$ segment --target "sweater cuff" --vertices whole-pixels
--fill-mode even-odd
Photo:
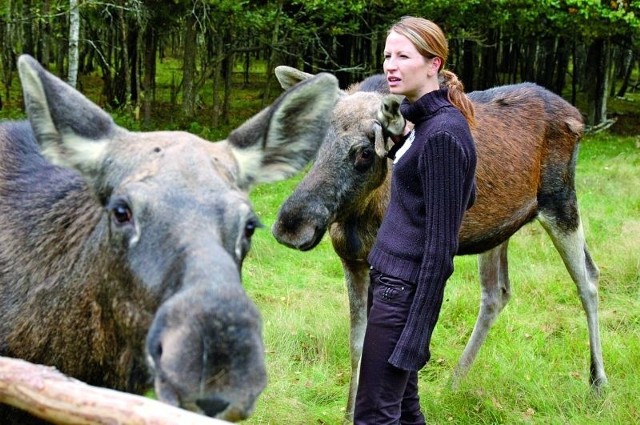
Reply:
[[[426,353],[421,354],[418,349],[412,351],[411,347],[400,347],[398,343],[388,360],[388,363],[400,369],[411,372],[414,371],[418,371],[424,367],[430,358],[430,352],[427,348]]]

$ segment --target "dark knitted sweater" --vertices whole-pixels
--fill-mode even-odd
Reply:
[[[464,213],[475,201],[475,178],[476,156],[474,142],[467,122],[461,112],[449,102],[446,88],[426,94],[412,105],[405,99],[400,108],[406,119],[414,123],[415,138],[405,152],[396,156],[393,168],[390,203],[378,233],[375,244],[368,258],[370,265],[381,272],[416,284],[416,291],[406,324],[389,362],[396,367],[407,370],[420,370],[430,358],[429,346],[431,335],[440,311],[446,281],[453,272],[453,258],[457,251],[459,231]]]

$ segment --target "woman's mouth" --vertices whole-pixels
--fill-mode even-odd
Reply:
[[[392,87],[398,85],[401,81],[401,79],[397,77],[388,77],[387,80],[389,86]]]

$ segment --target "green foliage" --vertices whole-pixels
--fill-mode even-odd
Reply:
[[[562,7],[572,18],[566,20],[565,25],[577,27],[582,36],[588,38],[638,35],[640,28],[640,18],[637,14],[640,10],[638,3],[625,0],[621,1],[613,0],[609,1],[593,0],[566,0],[566,4]]]
[[[626,1],[578,0],[494,0],[490,1],[474,0],[459,1],[451,0],[441,0],[426,2],[415,0],[405,0],[401,2],[403,12],[424,16],[441,24],[452,35],[473,30],[482,32],[488,28],[500,28],[515,35],[535,37],[544,34],[562,34],[582,38],[605,37],[637,34],[640,30],[640,22],[638,14],[640,7],[636,2]]]

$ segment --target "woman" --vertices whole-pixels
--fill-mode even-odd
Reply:
[[[464,213],[475,201],[475,180],[476,152],[469,126],[473,124],[473,107],[456,75],[443,69],[448,56],[448,43],[441,29],[431,21],[415,17],[404,17],[389,30],[385,46],[384,70],[391,93],[406,96],[400,108],[403,115],[415,128],[390,150],[395,154],[389,206],[368,259],[371,266],[369,297],[369,310],[354,417],[354,424],[424,424],[425,420],[420,410],[416,373],[430,360],[429,343],[442,303],[445,283],[453,271],[453,258],[457,251],[459,231]]]

